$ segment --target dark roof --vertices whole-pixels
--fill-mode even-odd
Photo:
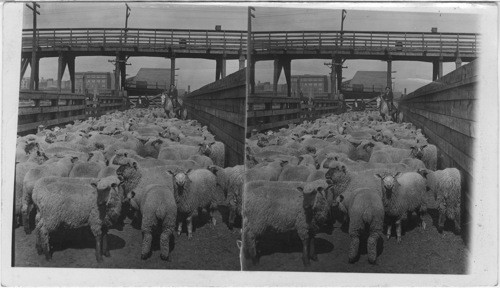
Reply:
[[[357,71],[353,78],[350,81],[349,85],[361,84],[366,88],[372,87],[379,88],[385,88],[387,85],[387,72],[385,71]]]
[[[132,81],[147,81],[148,84],[154,84],[156,83],[164,85],[167,84],[167,86],[170,85],[170,81],[171,69],[165,68],[141,68],[135,77],[133,77]]]

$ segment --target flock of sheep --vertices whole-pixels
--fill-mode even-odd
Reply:
[[[419,129],[408,123],[383,122],[377,112],[352,112],[338,115],[334,115],[271,132],[254,134],[247,140],[246,163],[247,168],[243,204],[243,224],[241,254],[245,266],[248,259],[257,265],[259,258],[258,243],[265,240],[268,233],[297,233],[302,242],[302,258],[304,266],[310,266],[310,260],[318,261],[313,242],[315,235],[333,228],[334,221],[338,220],[347,225],[350,238],[348,261],[352,263],[359,259],[360,237],[367,235],[368,261],[373,264],[377,259],[377,245],[385,227],[388,240],[395,225],[397,243],[401,242],[402,226],[414,213],[423,230],[427,226],[421,217],[432,201],[439,211],[438,229],[441,233],[447,218],[454,221],[456,231],[460,233],[461,176],[456,167],[436,171],[437,157],[436,146],[429,144]]]
[[[214,136],[198,123],[190,120],[168,119],[160,109],[132,109],[102,116],[98,119],[90,119],[50,130],[40,126],[37,133],[17,138],[15,181],[15,228],[22,224],[26,233],[30,234],[34,228],[37,252],[44,255],[48,261],[52,258],[50,236],[52,232],[85,227],[89,227],[95,237],[95,253],[97,262],[103,261],[103,255],[109,257],[107,230],[123,225],[127,216],[140,223],[142,234],[141,258],[146,259],[151,256],[151,247],[154,230],[160,229],[160,259],[170,261],[169,249],[175,230],[179,235],[183,230],[183,223],[187,224],[188,239],[193,237],[193,219],[203,212],[213,214],[220,205],[230,206],[230,228],[234,223],[236,213],[241,213],[237,205],[242,196],[234,195],[239,192],[226,179],[243,171],[243,166],[225,167],[225,148],[222,142],[215,141]],[[215,218],[211,217],[211,225],[216,225]]]
[[[49,130],[39,126],[38,133],[17,138],[15,181],[15,227],[22,225],[28,235],[34,230],[37,252],[51,260],[50,233],[89,226],[95,238],[95,255],[98,262],[109,256],[107,231],[124,224],[127,217],[140,222],[142,234],[141,259],[150,258],[154,231],[160,229],[160,259],[169,261],[171,242],[176,231],[179,236],[186,226],[188,240],[193,237],[193,219],[206,212],[210,220],[208,225],[216,225],[215,214],[221,204],[229,209],[227,225],[232,231],[238,217],[242,217],[240,251],[244,270],[247,258],[257,265],[259,259],[258,244],[272,233],[297,234],[302,242],[302,259],[305,267],[318,260],[314,246],[315,235],[331,230],[336,220],[346,224],[351,241],[348,258],[351,264],[359,259],[360,239],[367,235],[368,262],[377,263],[377,245],[384,232],[389,240],[394,224],[397,242],[401,242],[403,224],[414,216],[424,230],[427,224],[422,220],[431,199],[439,211],[438,230],[442,232],[446,218],[454,221],[456,231],[460,234],[461,176],[455,167],[437,171],[437,150],[412,124],[381,121],[375,112],[352,112],[320,118],[312,122],[308,121],[272,132],[258,133],[247,139],[245,164],[226,168],[224,144],[215,140],[212,134],[194,120],[168,119],[160,109],[138,109],[115,113]]]

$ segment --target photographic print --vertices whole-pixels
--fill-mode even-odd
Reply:
[[[250,67],[247,121],[247,171],[243,202],[243,270],[396,273],[467,274],[470,254],[471,198],[477,192],[472,188],[475,144],[477,139],[476,114],[480,76],[477,68],[484,41],[479,23],[480,14],[433,7],[419,11],[420,5],[397,9],[389,4],[372,10],[357,4],[351,9],[332,9],[257,7],[251,9]]]
[[[14,197],[9,197],[14,203],[12,265],[16,267],[74,267],[227,270],[240,270],[239,255],[234,230],[236,208],[233,194],[224,183],[225,174],[243,165],[245,80],[243,49],[246,45],[245,7],[168,4],[164,3],[42,3],[34,2],[24,6],[21,57],[21,72],[17,136]]]

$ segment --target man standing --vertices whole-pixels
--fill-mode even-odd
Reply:
[[[389,107],[390,112],[392,110],[394,106],[393,105],[393,94],[390,87],[386,87],[386,90],[384,94],[384,98],[387,102]],[[390,106],[389,104],[390,102]]]

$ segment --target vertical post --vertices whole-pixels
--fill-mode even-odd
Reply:
[[[222,61],[223,61],[221,57],[217,57],[216,60],[216,72],[215,79],[216,81],[220,79],[221,78],[222,70],[222,64],[223,66]]]
[[[276,96],[277,94],[277,87],[279,78],[283,67],[281,59],[276,59],[274,60],[274,64],[273,83],[273,95]]]
[[[68,66],[68,70],[70,75],[71,89],[71,93],[75,93],[75,56],[66,56],[66,61]]]
[[[456,62],[455,60],[456,68],[457,70],[460,66],[461,68],[462,62],[462,61],[460,57],[461,56],[457,57]]]
[[[336,91],[337,92],[341,90],[342,80],[342,58],[340,57],[336,57],[334,65],[335,67],[337,80]],[[338,94],[340,93],[335,93]],[[337,98],[336,100],[338,100]]]
[[[119,65],[120,67],[121,85],[120,84],[121,90],[125,90],[126,82],[126,60],[124,55],[120,55],[119,59],[120,59]]]
[[[38,91],[39,89],[39,60],[41,60],[37,57],[36,56],[35,62],[34,69],[32,65],[32,76],[34,73],[34,90]]]
[[[239,59],[239,70],[244,69],[245,67],[245,56],[242,54],[240,54]]]
[[[37,7],[41,7],[35,2],[32,2],[33,7],[30,7],[30,6],[26,4],[33,12],[33,31],[32,48],[31,69],[30,86],[30,90],[38,90],[38,68],[39,60],[37,56],[38,41],[36,33],[37,33],[37,13],[39,16],[39,12],[37,11]]]
[[[251,57],[252,51],[252,43],[251,34],[252,28],[251,26],[252,22],[251,18],[256,16],[252,15],[252,10],[256,11],[254,10],[256,9],[252,7],[248,7],[248,18],[247,41],[247,58],[246,56],[247,61],[246,78],[248,82],[247,89],[247,96],[248,96],[254,92],[254,88],[255,82],[254,76],[255,63],[252,59]]]
[[[283,63],[282,64],[284,71],[287,87],[287,97],[291,97],[291,59],[284,59]]]
[[[115,61],[115,82],[115,91],[116,95],[114,96],[118,96],[119,95],[120,87],[120,53],[118,52],[116,52]]]
[[[221,73],[221,78],[227,77],[226,76],[226,57],[225,52],[222,58]]]
[[[392,60],[387,60],[387,87],[390,87],[392,90]]]
[[[61,52],[59,53],[58,62],[58,70],[57,87],[59,92],[61,92],[62,88],[62,78],[65,70],[66,64],[66,60],[63,53]]]
[[[433,64],[433,69],[432,80],[435,81],[438,79],[439,75],[439,65],[438,61],[434,61],[432,62]]]
[[[440,56],[440,58],[438,62],[438,79],[441,79],[443,76],[443,60]]]
[[[170,85],[174,84],[175,86],[175,58],[173,54],[170,59],[171,69],[170,81]]]

